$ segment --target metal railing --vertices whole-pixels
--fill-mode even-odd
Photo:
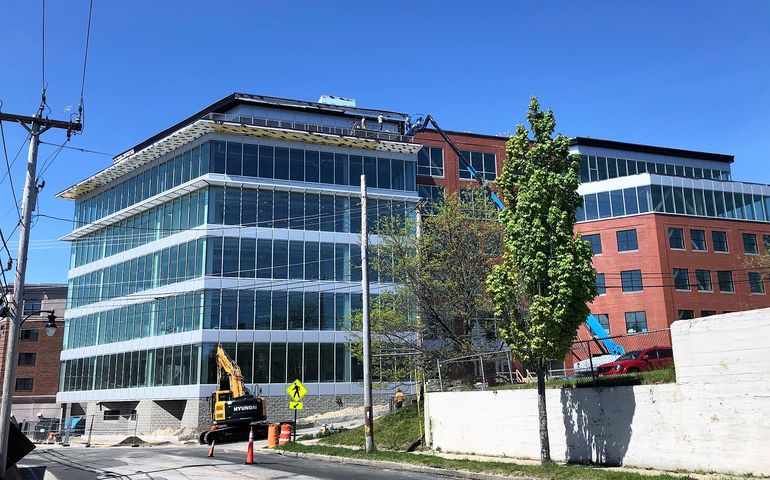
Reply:
[[[215,113],[210,113],[202,117],[205,120],[210,120],[218,122],[236,123],[242,125],[258,126],[262,127],[286,129],[309,132],[355,137],[360,138],[405,143],[414,143],[414,137],[391,132],[359,128],[345,128],[301,122],[264,118],[242,115]]]

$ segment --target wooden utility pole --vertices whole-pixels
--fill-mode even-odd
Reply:
[[[363,348],[364,357],[363,362],[364,386],[364,410],[365,452],[371,452],[375,450],[374,444],[373,421],[372,394],[371,357],[371,333],[369,313],[369,278],[368,255],[368,235],[366,175],[361,175],[361,254],[362,280]]]
[[[24,292],[31,220],[32,213],[35,209],[37,195],[36,174],[36,166],[39,142],[39,136],[51,128],[66,129],[68,137],[73,132],[78,132],[83,129],[79,119],[74,122],[52,120],[43,117],[45,106],[45,92],[43,92],[41,103],[36,114],[32,117],[28,116],[0,113],[0,121],[6,120],[19,122],[30,134],[26,175],[22,203],[22,217],[19,221],[20,228],[13,297],[9,326],[7,330],[8,339],[2,395],[2,402],[0,408],[0,479],[5,479],[13,392],[14,390],[18,344],[22,320]]]

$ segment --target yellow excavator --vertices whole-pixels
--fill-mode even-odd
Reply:
[[[266,401],[261,397],[251,394],[244,384],[240,367],[232,361],[222,347],[218,345],[216,351],[218,389],[212,393],[210,400],[212,419],[210,430],[201,433],[199,439],[201,443],[211,444],[212,442],[233,441],[247,439],[251,427],[260,432],[267,429]]]

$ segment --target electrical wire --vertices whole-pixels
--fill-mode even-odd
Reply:
[[[81,289],[112,287],[116,287],[146,283],[146,280],[126,280],[126,281],[83,283],[76,286]],[[262,270],[255,263],[254,268],[242,268],[218,272],[215,276],[223,278],[256,278],[251,276],[255,271]],[[279,268],[286,268],[287,272],[293,267],[317,264],[324,262],[336,262],[341,258],[335,255],[330,259],[320,259],[309,262],[303,261],[304,262],[288,263],[285,265],[279,265]],[[731,271],[750,271],[754,272],[761,271],[770,270],[770,267],[750,267]],[[677,284],[644,285],[643,288],[675,288]],[[111,266],[96,269],[73,278],[81,278],[99,271],[104,271]],[[733,280],[732,284],[752,283],[748,278],[744,280]],[[290,283],[298,281],[305,281],[302,279],[290,279],[286,280],[280,279],[282,283]],[[269,281],[274,284],[274,280],[257,277],[257,281]],[[610,289],[623,287],[620,285],[611,285],[604,287]],[[271,263],[270,270],[272,271],[274,267]],[[178,283],[177,281],[173,281],[168,284]],[[248,275],[241,276],[246,271]],[[345,244],[353,246],[354,244]]]
[[[43,144],[57,147],[61,147],[66,149],[79,151],[84,153],[88,153],[102,155],[112,157],[116,155],[108,153],[94,150],[81,147],[71,146],[64,144],[59,144],[51,143],[43,141],[39,141],[40,144]]]
[[[361,207],[357,206],[341,212],[319,214],[297,217],[290,217],[278,219],[253,222],[242,224],[224,225],[220,227],[213,227],[209,229],[210,231],[223,230],[230,230],[234,228],[251,228],[263,226],[270,226],[276,223],[285,222],[291,224],[293,221],[322,219],[360,212]],[[116,223],[104,227],[99,230],[103,230],[112,227],[149,232],[173,232],[169,234],[189,231],[191,228],[165,228],[143,227],[124,225],[120,225]],[[75,223],[75,220],[66,218],[43,214],[37,214],[37,216],[70,223]],[[379,210],[391,210],[383,206],[383,207],[369,208],[366,210],[379,213]],[[88,234],[90,236],[96,234],[98,231]]]
[[[19,207],[19,203],[17,198],[15,190],[15,186],[13,182],[13,177],[11,173],[11,167],[8,155],[6,142],[2,120],[0,120],[0,135],[2,138],[2,143],[6,167],[6,171],[8,176],[12,195],[15,207],[17,211],[18,218],[21,218],[21,212]]]
[[[46,86],[45,63],[45,48],[46,44],[45,39],[45,31],[46,27],[45,22],[46,14],[45,12],[46,8],[46,4],[45,0],[42,0],[41,21],[42,29],[41,27],[42,38],[41,43],[42,47],[41,52],[41,60],[42,82],[42,86],[43,96],[45,97]]]
[[[0,185],[4,181],[6,177],[11,177],[10,167],[11,169],[14,165],[26,143],[31,139],[31,133],[29,133],[25,139],[22,143],[13,159],[10,163],[9,167],[4,174],[2,179],[0,179]]]
[[[52,153],[43,163],[40,173],[38,174],[38,178],[42,178],[47,170],[53,163],[62,151],[65,145],[69,141],[69,137],[65,140],[65,144],[59,145],[59,148]]]
[[[84,108],[84,91],[87,68],[87,62],[90,43],[90,39],[92,20],[93,0],[90,0],[89,5],[86,40],[84,51],[83,70],[81,84],[80,101],[78,111],[78,121],[81,125],[83,124]],[[82,134],[83,130],[81,129],[80,133]]]

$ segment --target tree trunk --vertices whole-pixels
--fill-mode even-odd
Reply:
[[[540,365],[536,367],[538,399],[539,426],[541,453],[541,464],[545,465],[551,463],[550,450],[550,445],[548,431],[548,426],[546,404],[545,377],[545,366]]]

